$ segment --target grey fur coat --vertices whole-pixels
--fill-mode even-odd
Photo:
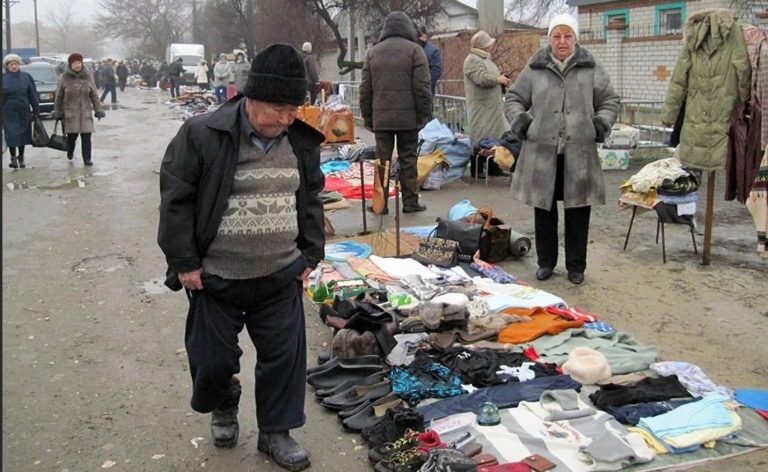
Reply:
[[[558,150],[565,156],[564,179],[564,208],[571,208],[605,203],[605,189],[596,143],[601,142],[608,136],[619,111],[619,95],[615,92],[608,75],[587,50],[577,44],[575,52],[562,73],[551,56],[549,46],[540,49],[529,62],[505,97],[507,117],[511,123],[511,129],[524,141],[512,182],[512,197],[532,207],[550,209],[553,202]]]

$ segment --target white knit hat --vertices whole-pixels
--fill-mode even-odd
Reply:
[[[16,62],[20,64],[22,64],[23,63],[22,58],[18,55],[11,53],[5,56],[3,60],[3,64],[7,66],[8,62]]]
[[[302,46],[302,52],[309,53],[313,52],[312,51],[312,44],[309,42],[304,42]]]
[[[569,355],[568,359],[562,366],[563,372],[568,374],[575,380],[586,385],[591,385],[608,378],[612,375],[611,368],[603,354],[593,349],[586,347],[576,347]]]
[[[566,26],[570,28],[574,33],[574,35],[578,37],[579,31],[578,24],[578,20],[569,14],[559,14],[552,18],[549,23],[548,32],[548,36],[551,36],[553,29],[557,26]]]

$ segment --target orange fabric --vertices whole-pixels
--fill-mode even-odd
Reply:
[[[546,334],[554,335],[571,328],[578,328],[583,326],[583,321],[570,321],[547,312],[545,307],[535,307],[530,309],[520,308],[509,308],[502,311],[505,314],[523,316],[529,316],[532,321],[527,321],[514,323],[501,330],[498,337],[498,342],[518,344],[532,341]]]

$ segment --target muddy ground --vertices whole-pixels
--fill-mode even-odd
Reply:
[[[255,449],[255,408],[252,402],[254,351],[244,335],[242,364],[245,396],[241,404],[241,441],[234,450],[216,450],[209,441],[209,417],[195,413],[188,406],[190,383],[183,343],[186,297],[167,292],[160,284],[165,262],[155,243],[159,196],[157,171],[163,151],[180,124],[175,113],[166,109],[158,92],[131,89],[120,95],[120,106],[99,123],[94,138],[94,167],[84,168],[78,156],[72,164],[57,150],[28,149],[28,169],[13,171],[7,168],[7,155],[3,156],[3,471],[94,471],[279,470]],[[638,217],[626,252],[621,251],[630,213],[615,206],[618,185],[641,166],[637,162],[628,170],[605,173],[610,203],[593,211],[586,284],[578,287],[568,283],[561,263],[551,280],[536,284],[534,255],[502,264],[507,270],[601,316],[610,323],[661,349],[663,357],[697,363],[716,381],[732,387],[768,387],[768,344],[764,341],[768,318],[766,294],[768,262],[755,254],[755,234],[748,211],[738,203],[722,201],[722,177],[719,181],[711,266],[702,266],[684,227],[667,226],[667,264],[662,264],[661,248],[654,243],[655,217],[649,213]],[[366,452],[355,435],[344,433],[334,416],[325,412],[308,396],[308,425],[294,433],[311,451],[314,471],[367,471]],[[509,199],[505,178],[493,178],[487,187],[467,179],[421,196],[430,211],[402,217],[405,225],[427,225],[461,198],[490,205],[518,231],[532,235],[532,210]],[[768,468],[768,453],[764,451],[697,468],[701,470],[751,471]],[[318,349],[330,338],[312,307],[308,307],[309,360],[313,366]],[[358,206],[330,216],[339,234],[361,231]],[[393,217],[385,217],[384,226],[393,226]]]

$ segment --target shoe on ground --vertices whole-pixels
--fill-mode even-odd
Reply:
[[[84,165],[87,166],[93,166],[93,162],[90,160],[86,160],[85,162],[84,160]]]
[[[388,208],[386,207],[379,213],[376,212],[373,208],[372,204],[370,204],[366,206],[366,209],[370,212],[375,214],[388,215]]]
[[[403,436],[394,441],[386,443],[380,446],[370,449],[368,455],[370,462],[375,463],[391,460],[394,455],[399,452],[415,448],[418,444],[418,439],[419,433],[408,429]]]
[[[411,213],[422,212],[426,210],[427,209],[426,205],[420,204],[415,205],[417,206],[404,206],[402,210],[403,213]]]
[[[583,283],[584,281],[584,274],[580,272],[569,272],[568,275],[568,280],[574,284],[579,285]]]
[[[545,267],[541,267],[536,271],[536,276],[537,280],[543,281],[549,279],[553,274],[553,269],[551,268]],[[570,278],[570,273],[569,276]]]
[[[276,464],[285,469],[292,471],[299,471],[307,468],[311,465],[307,451],[294,440],[287,431],[271,433],[259,432],[257,446],[258,450],[272,457]]]
[[[70,162],[71,161],[74,159],[74,154],[69,154],[68,152],[67,157],[67,158]]]

